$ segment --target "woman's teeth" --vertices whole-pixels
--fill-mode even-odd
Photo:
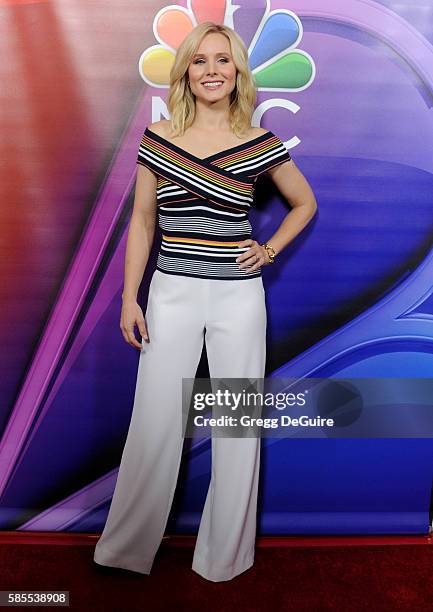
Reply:
[[[216,89],[222,86],[222,82],[216,82],[214,83],[203,83],[204,87],[211,89]]]

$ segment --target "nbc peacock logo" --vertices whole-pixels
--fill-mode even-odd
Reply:
[[[305,90],[315,78],[315,65],[311,56],[297,47],[302,38],[303,30],[300,19],[292,11],[285,9],[270,10],[269,0],[235,0],[236,4],[231,4],[230,0],[188,0],[186,8],[172,5],[162,8],[155,16],[153,24],[154,35],[158,43],[146,49],[139,58],[139,72],[144,81],[153,87],[168,88],[170,70],[174,62],[176,50],[187,35],[195,26],[204,21],[212,21],[230,26],[236,31],[243,40],[248,50],[249,64],[255,79],[258,91],[271,91],[288,92]]]

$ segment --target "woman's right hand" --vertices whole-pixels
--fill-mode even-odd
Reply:
[[[147,343],[149,340],[146,325],[142,310],[136,300],[127,300],[122,302],[120,326],[123,336],[126,342],[140,350],[142,349],[142,344],[138,342],[135,336],[134,329],[135,324],[136,324],[142,337]]]

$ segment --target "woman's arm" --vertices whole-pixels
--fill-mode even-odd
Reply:
[[[275,234],[267,240],[272,246],[277,254],[289,244],[302,230],[308,223],[314,215],[318,207],[314,194],[307,180],[292,160],[268,171],[272,179],[282,194],[288,201],[292,209],[286,216]]]
[[[280,253],[302,230],[314,215],[317,209],[317,203],[313,192],[308,182],[292,160],[289,160],[267,171],[283,196],[287,199],[292,209],[286,216],[277,230],[267,241],[273,248],[276,254]],[[242,242],[239,246],[249,246],[253,248],[237,258],[241,268],[247,267],[249,271],[254,271],[264,264],[270,263],[266,249],[254,241],[247,240]]]
[[[157,177],[145,166],[138,164],[133,210],[129,227],[126,247],[124,271],[124,286],[122,294],[122,310],[120,326],[125,340],[131,345],[141,349],[141,344],[135,339],[134,326],[136,323],[142,337],[148,340],[148,336],[142,311],[137,302],[137,295],[151,251],[155,232],[157,204],[156,195]]]

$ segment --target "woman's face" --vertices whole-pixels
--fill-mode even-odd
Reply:
[[[230,95],[236,84],[236,67],[232,58],[229,40],[222,33],[210,33],[204,37],[196,53],[192,58],[188,70],[188,74],[192,93],[199,99],[206,103],[212,103],[217,102]],[[205,85],[206,82],[214,82],[215,84]]]

